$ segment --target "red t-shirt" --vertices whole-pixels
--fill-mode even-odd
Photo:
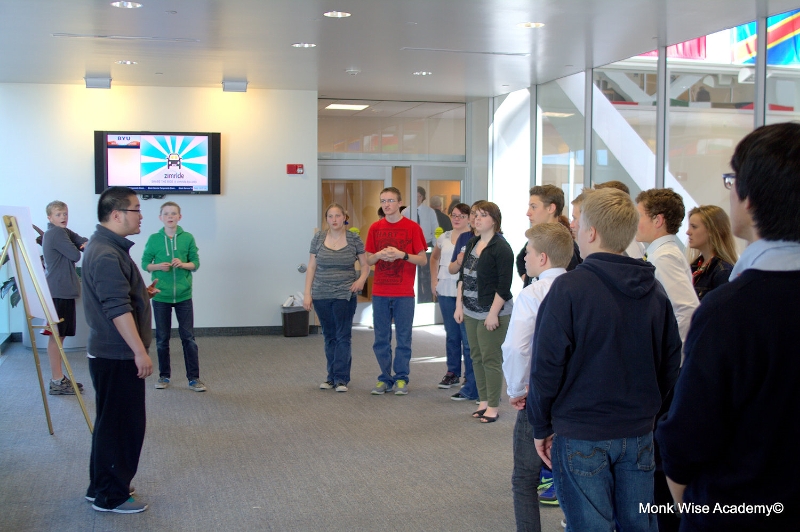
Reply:
[[[366,253],[376,253],[389,246],[394,247],[411,255],[416,255],[428,248],[420,225],[402,216],[398,222],[392,223],[384,218],[372,224],[369,230],[365,246]],[[373,285],[373,294],[378,296],[391,297],[415,297],[414,285],[417,266],[407,261],[400,259],[392,262],[380,260],[375,265]]]

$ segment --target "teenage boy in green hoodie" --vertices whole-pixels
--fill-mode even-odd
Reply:
[[[179,205],[173,202],[166,202],[161,207],[159,218],[165,227],[149,237],[142,258],[142,267],[152,274],[153,280],[158,282],[159,293],[152,299],[156,328],[156,338],[159,368],[159,376],[155,389],[164,389],[169,386],[171,375],[169,343],[171,334],[172,311],[174,307],[178,323],[180,337],[182,342],[187,378],[189,382],[189,388],[198,392],[206,391],[206,387],[199,379],[198,347],[195,341],[193,329],[192,274],[200,265],[198,251],[194,238],[190,233],[184,231],[178,224],[182,217]]]

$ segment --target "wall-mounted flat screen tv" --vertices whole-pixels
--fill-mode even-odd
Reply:
[[[200,133],[109,131],[94,131],[95,153],[95,192],[101,194],[108,186],[126,186],[142,194],[220,194],[220,133]]]

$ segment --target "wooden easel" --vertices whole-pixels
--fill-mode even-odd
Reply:
[[[34,273],[32,263],[17,223],[16,217],[6,215],[2,217],[8,234],[8,238],[0,255],[0,265],[12,249],[16,271],[16,281],[24,306],[29,333],[48,426],[50,435],[54,434],[40,362],[34,329],[48,329],[57,343],[68,377],[71,382],[90,432],[94,430],[84,402],[75,380],[58,333],[57,323],[53,318],[45,302],[44,295]],[[44,311],[47,325],[33,325],[33,319],[21,267],[24,262],[38,298]]]

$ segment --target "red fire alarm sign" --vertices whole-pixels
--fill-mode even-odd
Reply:
[[[304,174],[304,168],[302,164],[287,164],[287,174]]]

